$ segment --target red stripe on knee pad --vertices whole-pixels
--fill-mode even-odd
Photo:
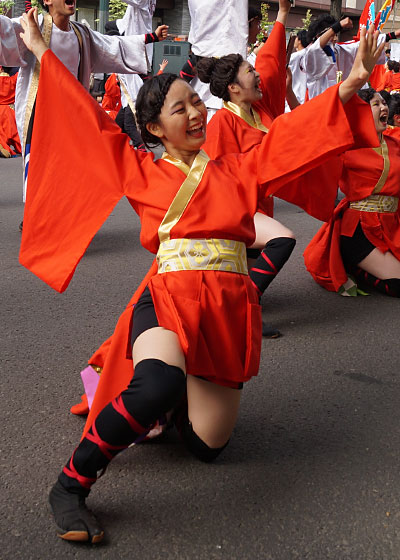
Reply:
[[[111,403],[113,407],[118,413],[122,415],[129,424],[133,431],[138,434],[141,434],[149,431],[150,427],[144,427],[137,422],[134,418],[127,410],[123,402],[121,395],[114,399]]]
[[[111,460],[113,457],[109,450],[122,450],[126,448],[126,445],[116,446],[110,444],[101,439],[95,426],[94,422],[91,428],[93,433],[88,432],[85,437],[88,440],[94,443],[98,446],[100,450],[107,458],[107,459]]]

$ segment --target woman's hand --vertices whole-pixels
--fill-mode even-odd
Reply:
[[[347,102],[367,81],[371,73],[385,46],[383,41],[379,47],[377,44],[379,33],[372,24],[368,30],[364,27],[360,30],[360,43],[353,65],[352,69],[349,75],[339,86],[339,96],[343,104]]]
[[[45,43],[42,36],[38,25],[37,12],[37,8],[31,8],[28,12],[23,14],[20,21],[23,31],[19,34],[28,49],[35,55],[39,62],[41,61],[41,57],[48,48]]]

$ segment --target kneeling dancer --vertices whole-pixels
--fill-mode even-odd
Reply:
[[[278,193],[285,184],[322,161],[351,147],[355,139],[348,120],[356,114],[361,128],[354,133],[367,145],[373,145],[375,137],[368,134],[368,116],[354,93],[366,81],[378,55],[375,33],[363,34],[353,74],[345,81],[294,112],[277,118],[259,145],[245,154],[229,154],[212,161],[201,148],[205,140],[206,108],[196,92],[184,81],[169,73],[147,80],[137,98],[137,119],[145,143],[162,143],[167,153],[155,162],[152,154],[135,151],[115,124],[90,97],[43,42],[31,12],[24,19],[24,39],[41,63],[32,151],[41,150],[44,135],[54,151],[45,173],[33,157],[20,258],[21,262],[58,291],[64,291],[90,241],[121,197],[125,195],[142,220],[141,243],[157,256],[157,268],[137,295],[136,304],[118,324],[127,326],[121,349],[121,360],[103,370],[83,438],[64,467],[50,493],[50,504],[62,539],[98,543],[103,537],[103,530],[84,502],[99,474],[116,454],[147,433],[160,415],[179,405],[186,389],[188,413],[179,414],[178,428],[189,449],[201,460],[210,461],[216,458],[229,441],[238,413],[242,384],[258,373],[261,342],[261,316],[258,295],[247,273],[246,248],[255,241],[254,215],[262,199]],[[81,127],[89,140],[84,154],[70,139]],[[302,133],[310,149],[302,151],[288,141]],[[63,102],[67,95],[72,104],[79,103],[83,111],[72,115]],[[63,173],[63,150],[59,147],[69,145],[68,173]],[[319,112],[318,126],[309,128],[305,136],[304,124]],[[87,161],[95,161],[93,182],[88,182]],[[282,145],[288,146],[283,159],[279,157]]]

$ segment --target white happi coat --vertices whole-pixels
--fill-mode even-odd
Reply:
[[[126,12],[122,19],[118,19],[116,23],[119,33],[126,35],[124,36],[152,33],[152,19],[156,6],[156,0],[124,0],[128,5]],[[137,74],[127,74],[122,79],[133,102],[135,102],[137,97],[138,92],[143,83],[142,79]],[[153,44],[149,43],[146,47],[146,51],[149,63],[151,65],[153,54]],[[123,89],[121,88],[121,103],[122,107],[127,107],[128,101]]]
[[[82,51],[80,57],[79,41],[72,28],[67,32],[59,30],[53,23],[50,48],[67,67],[79,80],[85,88],[89,89],[90,76],[92,72],[99,72],[108,73],[117,72],[146,73],[148,69],[145,53],[145,35],[136,35],[128,37],[107,36],[97,32],[78,22],[73,22],[79,29],[82,39]],[[19,35],[22,30],[19,17],[11,19],[0,15],[0,66],[20,66],[16,89],[16,98],[15,105],[17,126],[21,141],[25,141],[23,133],[25,118],[25,111],[33,73],[36,62],[36,58],[26,47]],[[43,17],[39,15],[39,25],[42,26]]]
[[[320,46],[319,39],[312,44],[308,46],[303,61],[303,65],[307,74],[307,85],[310,99],[321,93],[331,86],[337,83],[337,72],[341,71],[343,80],[347,78],[351,70],[359,46],[359,42],[338,43],[334,45],[330,43],[327,45],[334,50],[335,60],[326,54]],[[381,56],[376,63],[382,65],[385,61],[385,56],[383,52]],[[381,34],[378,38],[378,45],[382,43],[386,38],[385,34]]]

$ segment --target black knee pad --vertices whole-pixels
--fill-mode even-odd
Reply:
[[[296,239],[288,237],[278,237],[272,239],[266,244],[264,250],[268,255],[278,270],[284,265],[290,256],[293,251],[296,244]]]
[[[190,422],[187,422],[181,427],[180,434],[188,450],[200,460],[207,463],[214,461],[225,448],[229,444],[229,439],[223,447],[215,448],[210,448],[194,431]]]
[[[157,359],[145,359],[138,363],[135,368],[134,375],[128,387],[121,395],[124,404],[129,413],[132,414],[141,425],[146,426],[161,414],[165,413],[175,407],[182,397],[186,388],[186,378],[184,372],[178,367],[169,365],[162,361]]]

